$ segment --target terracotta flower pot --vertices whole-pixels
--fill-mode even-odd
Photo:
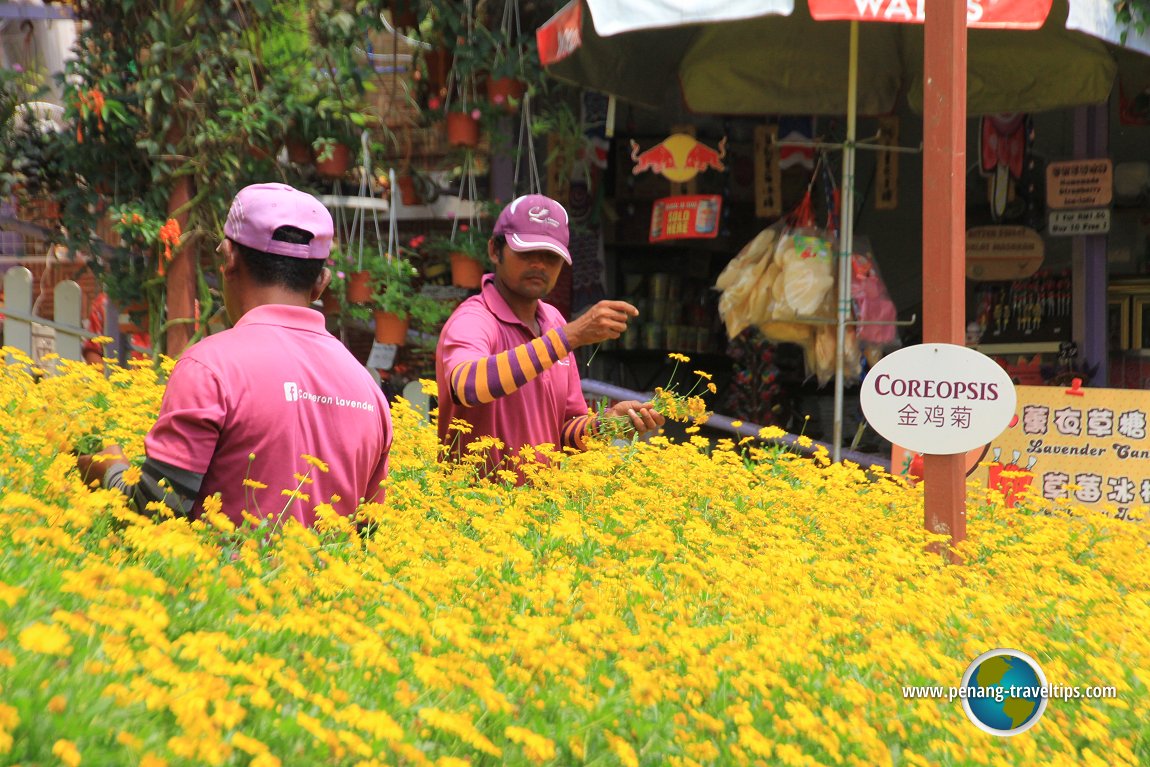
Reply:
[[[452,284],[457,287],[469,289],[480,288],[485,267],[479,262],[463,253],[450,253],[451,262]]]
[[[405,174],[397,177],[397,183],[402,203],[405,206],[412,206],[420,204],[422,202],[417,190],[414,178],[409,174]]]
[[[371,299],[370,272],[364,271],[352,272],[348,274],[347,281],[346,296],[349,303],[369,303]]]
[[[446,89],[447,79],[453,63],[453,53],[446,48],[437,48],[427,52],[425,60],[428,73],[428,85],[431,92],[435,94],[439,94]]]
[[[452,146],[473,147],[477,146],[479,142],[479,122],[470,113],[458,112],[451,112],[446,115],[447,139]]]
[[[385,344],[404,345],[408,326],[408,319],[401,319],[395,314],[376,309],[374,313],[375,323],[375,339],[378,343]]]
[[[526,83],[516,78],[509,77],[494,79],[488,79],[486,83],[486,90],[489,102],[512,114],[516,113],[526,90]]]
[[[310,146],[306,141],[296,138],[289,138],[285,140],[285,145],[289,161],[295,164],[302,165],[310,165],[314,160],[314,154]]]
[[[332,150],[327,154],[331,156],[323,160],[316,160],[316,170],[322,176],[329,178],[339,178],[346,174],[351,166],[351,148],[339,143],[333,145]]]
[[[323,313],[327,315],[335,315],[340,313],[340,303],[338,294],[329,287],[321,295]]]

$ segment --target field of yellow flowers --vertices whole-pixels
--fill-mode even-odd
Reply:
[[[103,376],[91,366],[68,366],[38,381],[22,363],[0,367],[0,765],[241,765],[245,767],[421,765],[1150,765],[1150,526],[1073,513],[1006,510],[992,501],[971,505],[964,565],[948,565],[926,549],[921,490],[846,467],[723,442],[651,443],[600,449],[565,459],[561,470],[543,469],[523,488],[470,480],[469,468],[438,465],[433,428],[402,402],[395,410],[395,449],[385,503],[361,510],[376,532],[361,536],[341,519],[326,519],[320,529],[235,530],[224,520],[147,519],[129,511],[114,492],[85,488],[65,447],[96,431],[122,443],[136,457],[159,404],[165,372],[142,367]],[[994,738],[969,724],[957,702],[903,699],[903,685],[957,685],[969,661],[996,646],[1020,649],[1038,659],[1052,685],[1116,685],[1113,700],[1052,701],[1038,726],[1014,738]]]

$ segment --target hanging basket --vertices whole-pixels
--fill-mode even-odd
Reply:
[[[449,145],[463,147],[476,147],[479,142],[479,122],[470,113],[458,112],[449,112],[446,117],[447,136]]]
[[[299,165],[310,165],[314,160],[314,154],[309,144],[305,141],[301,139],[292,137],[285,140],[285,144],[288,160],[292,163]]]
[[[526,83],[516,78],[509,77],[494,79],[488,79],[486,83],[486,90],[489,102],[510,114],[517,113],[519,106],[526,91]]]
[[[366,303],[370,302],[372,293],[370,283],[370,272],[366,270],[348,273],[346,294],[348,303]]]
[[[445,94],[449,74],[453,64],[453,53],[446,48],[437,48],[427,51],[425,61],[427,68],[427,79],[430,93],[434,95],[441,95]]]
[[[404,174],[398,176],[396,181],[403,206],[412,206],[419,205],[422,201],[417,189],[414,177],[410,174]]]
[[[478,261],[461,252],[450,253],[451,264],[452,284],[457,287],[469,289],[475,289],[481,287],[484,270],[483,265]]]
[[[401,346],[405,343],[409,320],[402,319],[393,313],[375,309],[374,313],[375,325],[375,341],[382,344],[391,344]]]
[[[418,5],[417,0],[390,0],[389,4],[391,20],[392,25],[399,28],[413,28],[417,26],[419,22]]]
[[[321,161],[317,159],[315,167],[320,175],[331,179],[343,177],[351,167],[351,152],[350,148],[342,144],[337,143],[332,146],[329,157]]]
[[[338,294],[330,286],[326,288],[321,296],[322,310],[325,315],[338,315],[340,312],[340,303]]]

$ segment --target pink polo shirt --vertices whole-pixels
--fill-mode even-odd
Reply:
[[[569,354],[517,389],[490,402],[469,407],[457,403],[452,396],[449,377],[459,365],[510,350],[544,336],[553,328],[565,339],[563,315],[555,307],[539,301],[536,317],[541,331],[540,337],[518,319],[496,288],[493,274],[484,277],[481,293],[467,299],[454,311],[442,330],[436,351],[436,372],[439,410],[438,427],[440,439],[456,453],[481,436],[492,435],[504,442],[505,450],[491,449],[487,467],[499,467],[504,455],[517,453],[522,446],[549,443],[560,449],[562,445],[562,427],[569,420],[589,413],[575,359]],[[462,419],[473,426],[470,434],[462,434],[448,429],[453,419]]]
[[[288,515],[309,526],[315,521],[314,506],[340,497],[333,505],[344,516],[353,513],[360,498],[383,500],[379,484],[385,478],[392,433],[388,402],[370,374],[325,327],[323,314],[309,308],[265,304],[247,312],[233,328],[208,337],[187,349],[176,364],[165,392],[158,419],[145,440],[147,456],[205,476],[195,508],[200,510],[203,498],[219,491],[226,514],[237,524],[244,509],[258,517]],[[328,464],[325,473],[301,457],[306,454]],[[245,486],[245,478],[267,487]]]

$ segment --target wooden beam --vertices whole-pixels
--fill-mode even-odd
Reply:
[[[965,309],[965,208],[967,56],[966,3],[933,3],[926,15],[924,35],[924,134],[923,271],[924,343],[964,343]],[[966,538],[965,479],[962,454],[950,455],[927,455],[924,459],[925,524],[928,531],[948,534],[953,544]]]

